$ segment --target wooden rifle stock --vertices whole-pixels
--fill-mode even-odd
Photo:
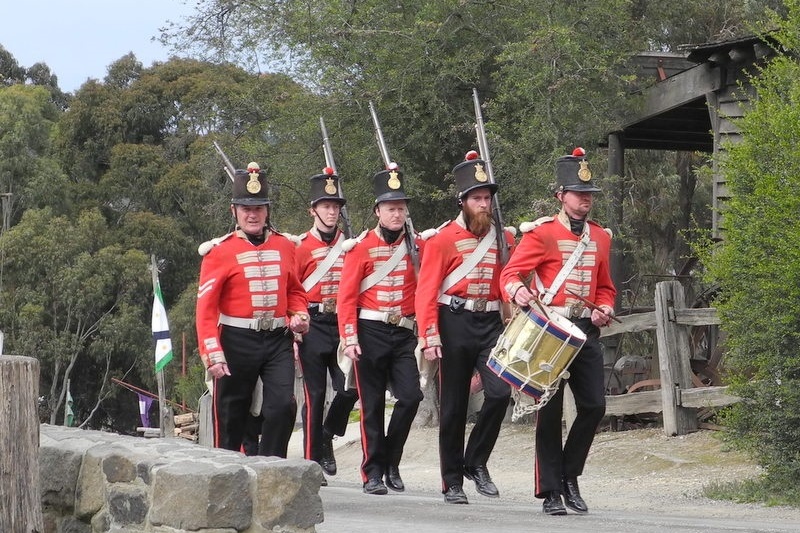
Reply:
[[[326,166],[330,167],[339,178],[339,183],[338,194],[341,199],[344,200],[342,188],[342,178],[338,174],[326,128],[324,118],[320,115],[320,124],[323,140],[323,148]],[[343,231],[345,238],[349,239],[353,237],[353,232],[350,219],[345,205],[341,204],[340,217],[343,223]]]
[[[410,214],[407,208],[406,214],[405,231],[405,238],[408,251],[415,272],[418,276],[420,265],[419,250],[417,247],[415,239],[415,232]],[[375,136],[386,169],[388,170],[391,162],[388,150],[376,111],[372,101],[369,101],[369,107],[375,130]]]
[[[476,121],[476,134],[478,147],[481,158],[485,161],[485,169],[490,183],[496,184],[487,141],[481,107],[479,100],[477,89],[473,88],[473,99]],[[501,266],[508,262],[510,254],[510,248],[505,235],[505,225],[500,206],[498,195],[496,193],[492,203],[492,214],[496,228],[498,252]]]

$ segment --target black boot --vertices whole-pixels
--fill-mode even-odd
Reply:
[[[556,491],[550,491],[545,497],[543,504],[543,513],[549,515],[566,515],[567,511],[562,501],[561,494]]]
[[[564,500],[566,507],[577,513],[582,514],[588,513],[588,507],[582,497],[581,497],[577,481],[577,478],[565,478],[563,482]]]
[[[332,437],[327,435],[323,435],[322,446],[322,454],[319,463],[325,473],[332,476],[337,474],[337,466],[333,451],[332,441]]]

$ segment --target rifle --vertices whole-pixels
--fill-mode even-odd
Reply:
[[[473,99],[476,121],[476,133],[478,148],[481,156],[485,163],[485,169],[490,183],[495,184],[495,182],[484,125],[483,117],[477,91],[474,87],[473,90]],[[498,198],[494,198],[492,212],[493,219],[496,226],[497,244],[499,257],[501,266],[505,265],[509,260],[510,252],[505,233],[505,227]]]
[[[415,241],[415,233],[412,220],[407,208],[406,212],[405,231],[405,239],[409,254],[416,275],[418,275],[420,266],[419,250]],[[379,149],[386,169],[388,170],[392,162],[390,158],[387,146],[385,142],[375,108],[371,100],[369,103],[369,107],[375,129],[375,134]]]
[[[331,168],[334,174],[338,175],[328,135],[323,117],[320,115],[320,124],[323,140],[323,148],[326,166]],[[340,216],[343,222],[343,231],[345,238],[349,239],[353,237],[353,232],[349,216],[345,205],[342,203],[340,210]],[[343,192],[341,186],[341,176],[339,176],[339,184],[338,193],[340,198],[344,199]]]
[[[222,158],[225,164],[224,169],[232,182],[234,182],[234,175],[236,170],[235,168],[220,146],[215,139],[212,143],[214,147],[218,153]]]

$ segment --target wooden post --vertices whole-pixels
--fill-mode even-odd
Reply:
[[[0,532],[37,533],[43,531],[43,520],[40,495],[38,454],[39,450],[39,423],[37,413],[37,406],[39,386],[39,362],[35,358],[0,355]]]
[[[696,409],[683,407],[680,398],[681,390],[693,388],[691,378],[689,333],[687,327],[677,324],[675,310],[685,308],[685,298],[682,285],[678,281],[658,282],[655,290],[656,320],[656,330],[660,372],[664,431],[668,436],[683,435],[698,429]]]

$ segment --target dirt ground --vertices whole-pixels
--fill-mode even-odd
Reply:
[[[708,484],[752,477],[759,475],[759,467],[740,453],[730,450],[718,437],[718,432],[703,429],[685,436],[667,437],[661,428],[598,433],[580,482],[582,493],[591,508],[674,514],[707,518],[763,515],[770,518],[800,523],[800,509],[715,501],[702,496],[702,488]],[[503,428],[488,467],[504,499],[539,506],[539,501],[533,499],[533,462],[534,442],[532,425],[506,423]],[[438,428],[415,428],[410,435],[400,469],[408,489],[439,494],[440,490],[437,443]],[[345,436],[335,439],[334,445],[339,473],[329,481],[334,485],[360,485],[359,466],[362,457],[358,426],[355,422],[349,426]],[[465,490],[471,500],[480,498],[471,482],[465,482]]]

